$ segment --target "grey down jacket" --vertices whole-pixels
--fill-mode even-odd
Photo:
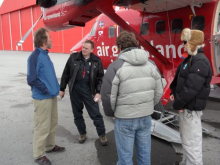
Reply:
[[[161,77],[157,70],[157,67],[153,63],[149,61],[147,53],[143,50],[136,48],[128,48],[122,51],[121,51],[117,59],[109,66],[105,75],[104,74],[103,82],[101,90],[101,96],[103,108],[106,116],[114,116],[118,118],[137,118],[147,116],[152,114],[154,109],[154,105],[158,103],[162,96],[163,92]]]

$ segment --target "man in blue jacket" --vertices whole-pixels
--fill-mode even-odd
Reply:
[[[38,164],[43,165],[51,165],[51,161],[45,156],[45,149],[47,153],[48,152],[62,152],[66,148],[55,145],[55,134],[57,126],[58,121],[57,102],[57,97],[60,88],[58,82],[55,72],[53,64],[48,55],[48,51],[52,46],[52,41],[50,36],[49,31],[43,28],[40,28],[35,32],[34,37],[34,44],[36,48],[28,58],[27,75],[27,83],[31,86],[32,96],[34,100],[34,108],[35,106],[34,115],[34,121],[35,125],[34,129],[33,152],[33,156]]]

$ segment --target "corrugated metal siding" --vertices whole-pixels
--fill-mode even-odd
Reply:
[[[3,38],[2,31],[2,17],[0,15],[0,50],[4,50],[3,41],[2,43]]]
[[[13,50],[16,50],[16,45],[19,41],[21,37],[20,34],[20,28],[19,15],[19,11],[14,11],[16,12],[12,12],[11,15],[11,25],[12,41],[12,46]]]
[[[2,15],[2,25],[3,31],[2,29],[4,37],[3,38],[4,46],[4,50],[11,50],[11,39],[10,35],[9,20],[9,14],[6,14]]]
[[[31,11],[31,8],[27,8],[22,10],[21,11],[21,27],[22,35],[24,36],[28,30],[32,27]],[[33,36],[32,31],[29,36],[28,36],[23,44],[23,50],[29,51],[33,51]]]
[[[0,8],[0,14],[3,14],[15,11],[21,9],[31,6],[35,5],[36,4],[36,0],[4,0]]]
[[[33,21],[34,23],[38,20],[42,13],[41,8],[38,6],[34,6],[32,7],[33,13]],[[43,20],[42,18],[35,27],[34,30],[34,31],[41,27],[44,27]]]
[[[57,31],[59,32],[50,32],[51,37],[52,41],[52,49],[50,49],[50,52],[57,52],[62,53],[63,51],[62,35],[62,31]]]

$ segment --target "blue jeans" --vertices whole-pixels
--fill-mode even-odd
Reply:
[[[132,162],[134,144],[135,141],[137,156],[137,161],[138,165],[150,165],[151,159],[151,116],[147,116],[145,117],[130,119],[123,119],[115,118],[115,130],[114,128],[115,134],[115,138],[117,149],[118,156],[118,160],[117,165],[133,165],[133,160]]]

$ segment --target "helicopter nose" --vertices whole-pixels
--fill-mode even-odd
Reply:
[[[70,49],[70,52],[75,53],[73,52],[78,52],[82,50],[82,43],[80,42],[74,46]]]

